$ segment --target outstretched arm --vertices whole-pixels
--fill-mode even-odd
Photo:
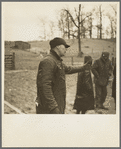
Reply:
[[[82,66],[67,66],[64,64],[63,64],[65,71],[66,74],[71,74],[75,73],[82,72],[85,70],[90,69],[90,65],[89,67],[88,63],[87,63]]]

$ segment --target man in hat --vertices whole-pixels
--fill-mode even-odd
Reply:
[[[62,38],[55,38],[49,42],[51,48],[50,53],[50,54],[40,61],[37,77],[37,89],[36,108],[36,113],[39,114],[64,114],[65,110],[66,100],[65,102],[66,94],[66,89],[65,78],[65,74],[70,74],[80,72],[86,69],[89,69],[88,61],[84,66],[73,67],[65,65],[62,61],[61,57],[65,55],[67,48],[70,47]]]
[[[95,90],[96,96],[96,108],[99,109],[108,109],[104,107],[103,104],[105,101],[107,94],[107,87],[109,78],[111,75],[113,68],[111,64],[111,61],[109,59],[109,52],[102,52],[102,54],[100,58],[95,61],[92,67],[92,72],[94,75]]]

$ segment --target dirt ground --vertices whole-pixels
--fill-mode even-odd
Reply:
[[[5,71],[4,74],[4,100],[6,101],[20,110],[22,111],[20,112],[31,114],[35,114],[35,102],[34,102],[36,98],[36,79],[38,66],[41,59],[40,55],[35,53],[30,52],[16,49],[6,49],[5,53],[6,52],[15,52],[15,69],[17,70],[9,71]],[[76,87],[77,75],[75,74],[71,75],[67,75],[66,77],[67,95],[66,113],[69,114],[75,114],[75,111],[71,110],[73,109],[73,104],[75,96],[76,91]],[[115,114],[114,105],[114,101],[111,97],[111,89],[109,85],[108,88],[108,97],[106,100],[105,106],[108,106],[110,110],[110,111],[107,112],[107,114]],[[4,113],[7,114],[17,114],[17,113],[6,105],[4,105]],[[79,62],[83,63],[84,59],[85,58],[76,58],[75,56],[74,60],[75,62]],[[70,59],[72,58],[68,57],[69,58],[65,57],[63,59],[65,63],[71,62]],[[110,51],[109,43],[109,41],[107,45],[105,40],[104,44],[109,48]],[[91,46],[91,42],[89,42],[85,41],[88,42],[84,45],[87,45],[87,43]],[[100,43],[102,44],[103,42],[101,41]],[[105,114],[106,114],[104,110],[103,112]],[[110,45],[113,44],[115,43],[111,43]],[[96,46],[96,42],[95,40],[95,44]],[[94,112],[91,113],[95,114]]]
[[[27,70],[29,71],[13,72],[11,72],[5,73],[5,94],[4,99],[11,104],[16,107],[24,113],[29,114],[35,114],[35,102],[34,102],[36,98],[36,79],[37,71],[31,70]],[[74,75],[66,75],[66,81],[67,93],[67,97],[66,102],[67,100],[66,109],[66,114],[75,114],[75,112],[73,109],[73,105],[75,97],[76,92],[76,88],[77,74],[72,74]],[[111,110],[109,111],[105,111],[102,113],[107,114],[115,114],[114,105],[114,101],[111,97],[111,87],[109,84],[108,89],[108,96],[106,100],[105,106],[109,106],[107,107]],[[16,112],[9,108],[5,105],[4,113],[7,114],[16,114]],[[10,81],[7,81],[8,80]]]

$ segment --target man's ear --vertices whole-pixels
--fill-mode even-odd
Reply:
[[[58,48],[56,49],[60,48],[60,46],[61,45],[55,46]]]

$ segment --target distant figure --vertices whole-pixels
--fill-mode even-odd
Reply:
[[[109,59],[109,52],[102,52],[102,54],[100,58],[95,61],[92,67],[92,72],[94,75],[95,90],[96,96],[96,108],[99,109],[108,109],[104,107],[103,104],[105,101],[107,94],[107,88],[109,77],[111,76],[112,68],[113,70],[111,63],[111,61]]]
[[[37,81],[37,89],[36,108],[36,113],[39,114],[63,114],[65,113],[66,99],[66,87],[65,74],[71,74],[83,71],[84,69],[88,70],[89,68],[88,62],[83,66],[73,67],[71,66],[67,66],[62,62],[62,58],[61,57],[65,55],[66,52],[68,47],[71,47],[61,38],[54,38],[54,39],[50,41],[50,45],[51,51],[50,49],[50,54],[45,57],[41,60],[38,68]]]
[[[82,114],[85,114],[87,110],[93,110],[94,108],[94,99],[93,86],[92,81],[91,74],[90,70],[85,70],[83,71],[78,73],[77,89],[75,101],[74,106],[74,108],[72,108],[77,110],[77,114],[81,113],[80,112],[81,110]],[[88,61],[90,61],[90,67],[92,64],[92,60],[91,56],[85,56],[84,61],[85,64]]]
[[[114,98],[115,104],[115,110],[116,108],[116,57],[115,59],[115,63],[113,73],[114,78],[113,78],[112,91],[112,97]]]

